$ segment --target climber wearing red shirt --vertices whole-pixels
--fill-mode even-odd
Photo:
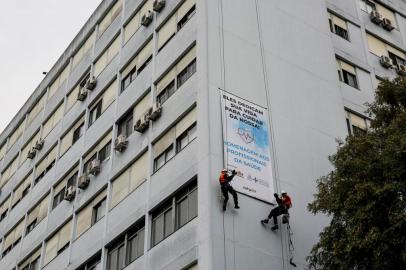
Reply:
[[[292,204],[290,196],[288,196],[286,191],[282,190],[281,195],[282,193],[282,197],[280,199],[277,193],[273,194],[278,204],[278,206],[271,210],[271,211],[267,219],[261,220],[262,225],[263,224],[268,224],[269,219],[273,218],[274,224],[274,226],[270,229],[274,230],[278,230],[277,217],[280,215],[288,213],[288,209],[291,208]]]

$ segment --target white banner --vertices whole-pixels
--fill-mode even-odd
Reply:
[[[264,201],[271,202],[273,199],[273,179],[271,158],[270,145],[268,115],[268,110],[224,91],[221,91],[221,98],[224,146],[224,155],[226,168],[230,170],[234,169],[239,172],[231,183],[235,190]]]

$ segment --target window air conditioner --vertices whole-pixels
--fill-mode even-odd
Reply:
[[[144,14],[142,15],[141,22],[141,26],[142,24],[145,28],[146,27],[152,22],[153,18],[153,12],[149,10]]]
[[[66,191],[65,194],[64,199],[68,201],[72,201],[74,199],[75,195],[75,190],[74,186],[69,186]]]
[[[78,94],[77,100],[82,101],[84,101],[86,99],[87,95],[87,89],[83,87],[81,87]]]
[[[44,140],[43,139],[39,139],[36,143],[34,147],[35,149],[35,150],[39,151],[43,148],[44,142]]]
[[[148,115],[143,115],[139,120],[138,119],[135,125],[134,128],[137,132],[143,133],[149,126],[149,120],[147,116]]]
[[[100,171],[100,160],[96,159],[95,159],[91,161],[89,169],[89,173],[93,175],[97,175]]]
[[[85,174],[85,175],[80,176],[78,180],[78,186],[80,189],[84,189],[87,188],[90,182],[90,178],[89,176]]]
[[[375,23],[378,24],[380,24],[382,21],[382,16],[377,11],[373,10],[372,12],[371,10],[370,16],[370,20]]]
[[[153,106],[148,116],[150,120],[155,121],[161,116],[162,110],[161,104],[158,102],[156,102]]]
[[[380,59],[380,63],[383,67],[388,68],[392,67],[392,61],[388,56],[382,55]]]
[[[30,149],[27,155],[28,160],[29,159],[33,159],[35,157],[36,153],[36,152],[35,148],[31,148],[33,149]]]
[[[165,6],[165,2],[167,1],[163,0],[154,0],[153,5],[153,10],[156,12],[160,12]]]
[[[402,76],[406,76],[406,66],[402,64],[397,64],[397,73]]]
[[[388,31],[392,31],[395,28],[390,20],[391,19],[384,18],[382,21],[382,27]]]
[[[122,134],[121,134],[116,138],[115,143],[115,150],[119,151],[120,152],[124,151],[127,147],[128,143],[126,136]]]
[[[94,88],[95,90],[96,84],[97,86],[97,81],[95,77],[93,76],[92,76],[87,80],[86,85],[86,89],[90,90],[91,92]]]

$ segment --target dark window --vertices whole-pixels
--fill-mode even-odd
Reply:
[[[123,119],[118,123],[118,134],[120,135],[124,135],[127,137],[128,137],[132,134],[133,130],[133,112],[131,111],[126,115],[125,115]]]
[[[36,177],[34,181],[34,185],[36,185],[49,171],[53,168],[55,164],[55,160],[53,160],[46,168],[45,170]]]
[[[122,79],[121,88],[121,92],[123,92],[131,83],[136,77],[137,71],[136,67],[134,67],[126,77]]]
[[[160,168],[173,157],[175,153],[174,154],[174,149],[173,145],[171,145],[161,154],[157,157],[155,158],[154,163],[154,171],[156,171]]]
[[[37,224],[37,219],[35,219],[27,226],[26,230],[26,234],[30,233],[36,226]]]
[[[89,172],[91,162],[97,158],[97,153],[95,153],[84,165],[83,172],[86,174],[90,173]]]
[[[90,110],[89,119],[89,126],[90,126],[100,117],[102,108],[102,100],[101,100]]]
[[[376,10],[376,8],[375,4],[367,0],[362,0],[360,1],[361,9],[362,10],[368,12],[366,13],[370,13],[374,10]]]
[[[196,59],[194,59],[188,66],[177,75],[177,88],[181,87],[196,71]]]
[[[197,137],[197,126],[195,122],[191,127],[190,127],[183,133],[177,138],[177,143],[176,141],[177,148],[177,152],[181,151],[184,148],[192,141]]]
[[[127,248],[127,263],[129,264],[144,254],[144,237],[145,231],[143,227],[135,232],[131,233],[128,237]]]
[[[73,134],[72,145],[84,134],[84,123],[79,126],[79,127],[74,130]]]
[[[68,243],[67,243],[57,251],[57,255],[61,254],[61,253],[69,247],[70,243],[69,241]]]
[[[197,182],[193,181],[192,183],[178,192],[161,207],[152,215],[152,225],[151,238],[152,246],[156,245],[175,231],[183,226],[198,215],[197,206]]]
[[[342,70],[343,76],[343,81],[348,85],[358,89],[358,85],[356,77],[357,76],[345,70]]]
[[[152,55],[138,68],[137,75],[138,75],[143,71],[152,60]]]
[[[94,225],[96,223],[104,216],[106,208],[106,199],[103,199],[102,201],[97,204],[97,205],[93,207],[92,220],[92,225]]]
[[[39,261],[40,257],[38,257],[23,268],[20,270],[39,270]]]
[[[100,265],[101,259],[101,255],[99,254],[89,261],[84,265],[78,269],[76,270],[99,270],[99,268],[96,268]]]
[[[397,66],[395,65],[400,64],[405,65],[406,61],[405,63],[405,59],[403,59],[394,54],[390,52],[388,52],[388,55],[389,57],[392,61],[393,65]]]
[[[55,195],[54,196],[53,200],[52,209],[54,209],[64,200],[64,196],[66,188],[67,187],[63,187],[62,190]]]
[[[176,90],[175,85],[175,80],[174,80],[166,86],[157,97],[158,102],[162,105],[167,99],[174,94]]]
[[[125,250],[124,241],[122,241],[116,245],[112,250],[109,250],[108,255],[107,270],[120,270],[124,268],[125,264]]]
[[[7,208],[2,214],[1,212],[0,218],[0,222],[7,216],[8,210]]]
[[[98,160],[99,158],[100,162],[102,162],[106,160],[110,157],[111,151],[111,141],[103,147],[99,152],[98,155]]]
[[[191,18],[192,18],[196,11],[196,7],[194,4],[190,9],[185,15],[184,17],[180,19],[177,25],[177,30],[179,31],[190,19]]]
[[[335,25],[334,24],[335,34],[336,34],[341,37],[347,40],[348,40],[348,33],[346,29],[339,27],[341,26]]]
[[[22,191],[22,195],[21,199],[22,199],[29,193],[30,189],[30,185],[28,186]]]

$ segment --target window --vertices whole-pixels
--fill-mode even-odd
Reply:
[[[156,85],[157,93],[157,101],[162,104],[178,89],[196,72],[196,51],[195,46],[171,69],[158,81]]]
[[[6,144],[8,143],[4,142],[0,147],[0,160],[2,160],[5,155],[6,151],[6,146],[7,146]]]
[[[186,268],[184,269],[187,270],[198,270],[198,264],[196,263],[197,264],[193,264],[193,265]]]
[[[49,88],[48,99],[49,100],[64,83],[68,77],[69,73],[69,62],[64,68],[62,71],[50,86]]]
[[[106,199],[107,189],[105,188],[83,208],[79,211],[77,215],[76,226],[76,238],[78,238],[86,231],[92,226],[98,222],[105,215],[106,207]]]
[[[73,57],[72,62],[72,71],[77,65],[90,50],[92,48],[95,41],[96,33],[93,29],[92,32],[83,44],[78,50]]]
[[[8,149],[10,149],[17,141],[21,136],[23,134],[24,126],[24,121],[23,121],[19,123],[19,124],[12,134],[11,134],[9,138]]]
[[[46,265],[58,255],[64,251],[65,249],[69,247],[71,235],[71,225],[72,221],[70,219],[66,224],[61,227],[52,237],[45,242],[45,248],[44,265]]]
[[[22,219],[10,232],[5,235],[4,242],[2,257],[3,257],[11,251],[20,241],[21,240],[24,226],[24,219]]]
[[[402,51],[397,49],[372,35],[368,33],[367,34],[367,40],[369,48],[369,51],[373,54],[379,57],[384,56],[382,55],[387,56],[392,60],[392,64],[394,65],[399,64],[405,64],[405,58],[406,60],[405,53]]]
[[[76,270],[98,270],[102,268],[100,268],[101,258],[101,254],[99,254],[84,264],[83,266]]]
[[[32,137],[24,147],[21,152],[20,164],[24,163],[28,156],[29,151],[33,149],[33,148],[40,139],[40,131],[38,130]]]
[[[152,11],[153,9],[153,0],[147,0],[138,10],[136,13],[126,25],[125,23],[124,30],[124,43],[127,43],[130,38],[134,35],[141,26],[141,17],[148,11]]]
[[[49,194],[39,202],[32,210],[28,212],[27,223],[26,231],[26,235],[28,234],[47,216],[49,203],[50,201],[50,194]]]
[[[63,156],[79,139],[84,133],[84,128],[85,116],[83,115],[75,122],[73,126],[70,127],[68,133],[65,134],[61,139],[60,157],[61,156]]]
[[[157,30],[158,38],[158,51],[160,51],[175,35],[190,19],[195,13],[196,5],[196,0],[186,0],[170,18],[166,21],[164,25]]]
[[[130,62],[122,72],[121,75],[122,76],[121,91],[122,92],[127,88],[150,62],[151,62],[152,58],[152,38],[145,46],[136,53],[136,55]]]
[[[0,182],[0,188],[2,188],[10,179],[15,173],[17,171],[18,163],[18,154],[7,166],[5,170],[2,172]]]
[[[395,13],[391,10],[378,3],[375,3],[376,9],[377,12],[378,10],[379,14],[381,14],[383,18],[389,19],[394,27],[397,28],[397,24],[396,20]]]
[[[31,186],[32,174],[31,172],[26,178],[24,178],[14,191],[13,194],[13,198],[11,207],[12,209],[27,195],[29,191]]]
[[[329,23],[331,32],[347,40],[349,39],[348,36],[347,22],[344,20],[330,13],[329,14]]]
[[[28,115],[27,122],[27,126],[29,126],[36,117],[42,110],[45,104],[46,99],[46,95],[45,94],[41,94],[43,95],[35,102],[33,107],[31,109]]]
[[[62,119],[63,115],[63,103],[61,103],[58,107],[51,115],[48,119],[43,125],[42,134],[42,138],[45,138],[53,129],[59,122]]]
[[[175,154],[175,149],[177,153],[183,149],[187,145],[196,137],[196,117],[197,110],[194,108],[189,112],[180,120],[176,124],[176,125],[172,128],[156,142],[155,142],[153,146],[154,152],[154,172],[156,171],[169,161]],[[174,145],[176,141],[176,150]]]
[[[113,244],[108,248],[107,263],[107,270],[118,270],[122,269],[138,258],[144,254],[144,244],[145,222],[141,221],[127,232]]]
[[[99,24],[99,38],[113,22],[120,14],[122,10],[122,0],[118,0],[111,8]]]
[[[148,173],[149,163],[148,156],[148,152],[145,152],[133,163],[123,172],[115,179],[112,182],[112,195],[110,209],[111,209],[124,199],[127,195],[136,189],[147,179]]]
[[[84,165],[83,172],[86,174],[90,173],[89,172],[90,163],[94,160],[97,159],[101,162],[108,160],[110,156],[111,152],[111,146],[112,132],[110,131],[107,135],[103,137],[99,143],[85,156],[84,161]]]
[[[177,152],[179,152],[184,148],[192,141],[197,137],[197,127],[196,123],[190,127],[183,133],[177,138]]]
[[[53,195],[52,210],[56,208],[64,199],[66,190],[71,186],[75,186],[78,176],[78,169],[77,167],[72,170],[64,177],[62,181],[61,181],[54,187],[53,191]]]
[[[133,132],[133,125],[134,127],[133,120],[133,112],[131,111],[128,113],[123,117],[118,124],[118,135],[123,135],[127,137],[129,137]]]
[[[90,109],[89,120],[89,127],[101,116],[114,101],[116,97],[117,84],[117,80],[116,80],[110,84],[103,93],[101,97],[92,105]]]
[[[86,86],[86,82],[89,80],[90,76],[89,72],[73,89],[67,96],[67,102],[65,112],[66,113],[71,109],[78,100],[78,97],[81,90]]]
[[[133,120],[135,124],[147,111],[147,110],[151,108],[152,101],[151,98],[151,94],[149,90],[148,93],[135,105],[133,113]]]
[[[34,185],[38,183],[50,170],[54,167],[57,154],[57,148],[58,147],[54,146],[37,165],[36,168],[36,177],[34,181]]]
[[[352,65],[345,62],[341,60],[337,59],[337,64],[339,80],[350,86],[355,88],[358,89],[358,84],[356,74],[356,68]]]
[[[370,1],[366,0],[360,0],[360,4],[361,10],[366,11],[364,12],[370,13],[374,10],[376,10],[376,7],[374,3]]]
[[[162,206],[152,214],[152,240],[151,238],[152,247],[156,245],[175,231],[179,229],[198,215],[197,206],[197,181],[193,181],[184,188],[183,188],[172,197]]]
[[[41,248],[39,248],[35,251],[27,258],[22,262],[19,265],[18,269],[23,270],[39,270],[39,264],[41,252]]]
[[[346,111],[346,119],[347,127],[349,135],[353,135],[359,133],[365,133],[368,128],[370,125],[370,121],[366,117],[355,114],[347,110]]]
[[[3,201],[0,205],[0,222],[3,221],[6,217],[8,213],[11,201],[11,196],[7,196],[9,197]]]
[[[94,65],[94,77],[98,77],[108,64],[118,55],[120,47],[120,40],[121,42],[120,36],[118,36],[103,53],[96,61]]]

